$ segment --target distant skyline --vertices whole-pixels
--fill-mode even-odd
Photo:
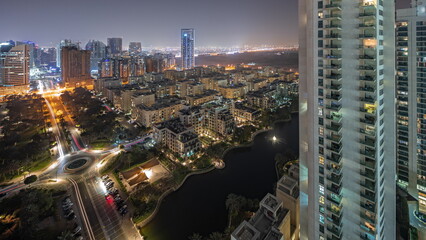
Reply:
[[[123,48],[127,49],[129,42],[142,42],[142,47],[180,47],[180,28],[195,28],[197,32],[196,41],[196,46],[227,47],[249,45],[297,45],[298,38],[297,0],[219,0],[211,1],[189,0],[163,0],[155,1],[123,0],[118,2],[114,0],[76,0],[72,1],[42,0],[24,0],[20,1],[9,1],[6,8],[12,11],[3,11],[0,15],[0,21],[4,22],[0,41],[13,40],[28,40],[36,42],[39,46],[44,47],[56,46],[62,38],[81,42],[83,47],[90,39],[99,40],[105,43],[108,37],[123,37]],[[397,0],[397,8],[408,7],[410,0]]]

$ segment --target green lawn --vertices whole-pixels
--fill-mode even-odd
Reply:
[[[112,145],[112,142],[108,140],[104,139],[106,140],[97,140],[91,143],[90,145],[91,145],[93,149],[98,150],[106,148]]]

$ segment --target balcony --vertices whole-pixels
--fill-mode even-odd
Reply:
[[[371,183],[367,182],[361,182],[360,185],[365,188],[369,190],[374,192],[375,190],[375,185]]]
[[[340,59],[343,57],[339,54],[329,54],[324,56],[326,57],[324,58],[331,59]]]
[[[341,4],[339,3],[330,3],[332,4],[327,4],[325,5],[325,9],[327,9],[331,10],[336,9],[341,10]]]
[[[365,87],[360,87],[359,90],[362,91],[374,93],[376,89],[375,87],[369,86],[363,86]]]
[[[376,153],[375,151],[366,149],[367,150],[360,150],[360,153],[368,157],[376,159],[375,158],[375,153]]]
[[[324,36],[326,37],[324,38],[333,39],[340,39],[341,37],[341,35],[339,34],[329,34]]]
[[[366,75],[367,76],[359,76],[359,80],[364,81],[372,82],[375,81],[375,77],[370,76]]]
[[[342,233],[341,233],[340,229],[334,226],[328,225],[327,228],[328,231],[334,235],[339,239],[342,237]]]
[[[326,99],[337,100],[337,101],[341,100],[341,95],[339,94],[328,94],[330,95],[326,95]]]
[[[366,170],[362,171],[364,170],[360,170],[360,175],[373,181],[375,181],[375,171],[367,169]]]
[[[327,210],[333,214],[335,214],[335,215],[340,217],[342,213],[342,209],[341,207],[337,207],[333,208],[328,204],[326,208]]]
[[[332,104],[330,105],[326,105],[326,108],[330,110],[337,111],[339,111],[341,109],[341,105],[339,104]]]
[[[365,116],[365,118],[360,118],[360,122],[371,125],[375,125],[376,121],[376,118],[374,117],[369,116]]]
[[[372,130],[360,129],[360,133],[362,133],[366,135],[373,136],[377,135],[376,134],[375,130]]]
[[[373,213],[375,213],[375,204],[367,203],[361,203],[360,206],[365,209]]]
[[[333,123],[329,125],[326,125],[326,129],[331,130],[337,132],[339,132],[341,130],[342,126],[339,124],[333,124]]]
[[[376,25],[374,24],[369,24],[361,23],[357,26],[360,28],[376,28]]]
[[[365,54],[363,55],[359,55],[359,59],[364,60],[375,60],[376,58],[376,56],[374,55],[369,55]]]
[[[325,19],[341,19],[341,14],[327,14],[329,15],[325,15],[324,18]]]
[[[358,70],[363,71],[375,71],[376,69],[375,67],[367,65],[362,65],[358,67]]]
[[[325,45],[325,47],[323,48],[330,49],[337,49],[337,50],[341,49],[341,45],[331,44],[333,45]]]
[[[336,144],[334,143],[326,147],[327,149],[336,153],[339,154],[341,153],[342,147],[340,144]]]
[[[362,218],[366,220],[370,223],[374,225],[376,224],[375,221],[375,217],[371,217],[364,213],[365,212],[360,212],[361,219]]]
[[[330,25],[326,25],[322,28],[329,29],[341,29],[341,25],[339,24],[328,24]]]
[[[370,191],[366,191],[366,193],[362,193],[360,194],[362,198],[364,198],[373,202],[376,202],[375,198],[375,194],[373,193],[368,192]]]
[[[341,155],[337,154],[331,154],[333,155],[328,155],[327,154],[326,159],[338,164],[340,164],[342,158]]]
[[[376,102],[375,99],[375,98],[367,96],[368,97],[361,97],[359,98],[360,100],[361,101],[374,104]]]
[[[359,14],[359,18],[372,18],[376,17],[376,12],[363,12],[365,13],[361,13]]]
[[[373,160],[367,160],[365,161],[363,160],[359,163],[363,166],[372,170],[375,170],[376,166],[375,165],[375,161]]]
[[[336,134],[331,134],[333,135],[327,135],[326,138],[327,139],[332,141],[336,143],[340,143],[340,142],[342,138],[340,135]]]
[[[334,115],[335,114],[331,115],[326,115],[326,119],[337,122],[338,123],[340,123],[342,119],[342,117],[338,115]]]
[[[341,90],[342,86],[341,84],[332,84],[330,85],[326,85],[326,88],[334,90]]]
[[[326,78],[337,80],[339,80],[343,77],[342,76],[341,74],[329,74],[331,75],[326,75]]]
[[[326,178],[331,181],[337,185],[340,185],[341,183],[342,177],[341,175],[333,174],[334,173],[327,175],[327,177]],[[335,193],[339,195],[341,194],[339,193]]]
[[[375,115],[376,114],[376,110],[369,109],[363,108],[365,107],[360,107],[360,112],[362,112],[368,114]]]
[[[325,68],[328,69],[337,69],[337,70],[342,68],[342,65],[338,64],[332,64],[330,65],[325,65]]]
[[[366,39],[375,38],[375,34],[359,34],[359,38],[362,39]]]
[[[371,147],[375,147],[375,140],[371,138],[365,137],[365,139],[360,139],[360,143]]]

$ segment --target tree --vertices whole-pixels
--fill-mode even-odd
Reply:
[[[37,180],[37,176],[36,175],[32,175],[30,176],[26,178],[25,177],[24,184],[30,184],[36,181]]]
[[[187,238],[190,240],[201,240],[204,238],[198,233],[193,233],[192,235]]]
[[[237,215],[240,208],[241,207],[240,202],[240,197],[235,194],[232,193],[228,195],[228,196],[225,203],[226,205],[226,207],[229,212],[229,223],[228,227],[231,226],[232,217]]]
[[[210,240],[224,240],[224,237],[222,233],[218,232],[214,232],[210,234],[208,238]]]

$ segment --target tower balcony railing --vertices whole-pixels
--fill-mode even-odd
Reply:
[[[336,122],[336,123],[340,123],[342,119],[342,117],[340,116],[335,115],[331,115],[327,114],[326,117],[326,119]]]
[[[340,104],[328,104],[330,105],[326,105],[326,108],[330,110],[336,111],[340,111],[342,107],[341,106]]]
[[[331,144],[333,145],[329,145],[325,148],[327,149],[334,152],[338,154],[340,154],[342,149],[342,145],[337,145],[336,147],[336,144]]]
[[[339,132],[341,130],[342,126],[339,124],[329,124],[331,125],[326,125],[326,129],[331,130],[337,132]]]
[[[325,35],[325,38],[334,39],[340,39],[341,37],[341,35],[339,34],[329,34]]]
[[[332,2],[334,3],[328,4],[325,5],[325,9],[337,9],[341,10],[341,5],[340,1],[339,3]]]
[[[333,155],[328,155],[327,154],[326,159],[335,163],[340,164],[341,162],[342,157],[341,156],[340,154],[331,154]]]
[[[363,212],[361,210],[360,215],[362,219],[363,217],[363,219],[368,221],[370,223],[375,225],[376,224],[375,217],[373,218],[367,215]]]
[[[371,139],[366,137],[365,139],[360,139],[360,143],[364,145],[370,146],[371,147],[375,147],[375,143],[376,143],[374,139]]]
[[[324,15],[324,19],[341,19],[342,15],[340,14],[332,13],[334,14],[330,14]]]
[[[376,17],[376,12],[364,12],[359,14],[359,18],[372,18]]]
[[[324,27],[322,28],[329,29],[341,29],[341,24],[327,24],[329,25],[324,25]]]
[[[376,71],[376,68],[372,66],[368,65],[360,65],[359,67],[358,65],[358,70],[363,71]]]
[[[375,171],[371,171],[373,170],[365,169],[367,170],[360,170],[360,175],[371,180],[371,181],[375,181],[376,180],[375,177]]]
[[[334,90],[341,90],[342,86],[341,84],[329,84],[331,85],[326,85],[326,88]]]
[[[341,95],[339,94],[328,94],[330,95],[326,95],[326,99],[328,99],[340,101],[341,99]]]
[[[367,191],[365,193],[361,192],[361,197],[373,202],[376,202],[375,195],[374,193],[371,193]]]
[[[373,130],[368,130],[361,128],[360,131],[360,133],[370,136],[375,136],[376,134],[377,133]]]
[[[376,110],[370,110],[363,107],[360,107],[360,111],[367,114],[374,115],[376,114]]]
[[[336,143],[340,143],[342,138],[339,134],[330,134],[332,135],[327,135],[326,138],[327,139]]]
[[[374,213],[376,212],[375,208],[375,204],[369,203],[363,202],[365,203],[361,203],[360,205],[363,209],[367,209],[366,210],[371,212]]]
[[[376,169],[376,165],[374,160],[370,160],[366,161],[367,160],[364,160],[360,161],[360,164],[363,166],[372,170],[375,170]]]
[[[341,80],[342,76],[341,74],[329,74],[331,75],[326,75],[326,79],[327,78],[335,80]]]
[[[374,55],[362,54],[364,55],[359,55],[359,59],[364,60],[375,60],[376,58],[376,56]]]
[[[332,225],[327,225],[327,230],[334,235],[339,239],[342,237],[342,233],[340,229],[341,228],[336,227]]]
[[[343,67],[342,66],[341,64],[334,64],[330,65],[325,65],[326,70],[327,69],[339,70]]]
[[[342,215],[343,211],[341,206],[340,206],[336,208],[332,208],[329,203],[328,205],[327,203],[326,209],[333,214],[340,217]]]
[[[333,174],[328,174],[326,178],[330,181],[331,181],[335,184],[340,186],[342,181],[342,175],[340,175],[332,173]],[[340,193],[336,193],[339,195],[340,195]]]
[[[326,169],[332,173],[337,174],[341,174],[342,170],[342,167],[340,165],[332,164],[327,164],[326,167]]]
[[[339,195],[341,194],[341,190],[342,188],[333,184],[331,184],[327,186],[327,190],[328,190],[334,193]]]
[[[361,182],[360,185],[365,188],[371,191],[375,191],[376,189],[375,190],[375,185],[371,183],[365,182]]]
[[[367,75],[363,76],[359,76],[359,80],[369,82],[374,82],[376,79],[377,78]]]
[[[360,150],[360,152],[361,154],[371,158],[374,158],[375,160],[375,151],[367,150]]]
[[[363,86],[365,87],[360,87],[359,90],[362,91],[374,93],[376,90],[376,88],[372,86]]]
[[[359,34],[359,38],[364,39],[366,39],[375,38],[375,34]]]
[[[341,59],[342,57],[342,55],[338,54],[329,54],[325,55],[325,58],[330,59]]]
[[[360,100],[361,101],[374,104],[376,102],[375,98],[371,97],[361,97],[359,98]]]
[[[376,120],[375,118],[366,116],[365,118],[360,118],[360,122],[371,125],[375,125],[376,121]]]
[[[360,28],[376,28],[376,25],[374,24],[361,23],[357,26]]]

